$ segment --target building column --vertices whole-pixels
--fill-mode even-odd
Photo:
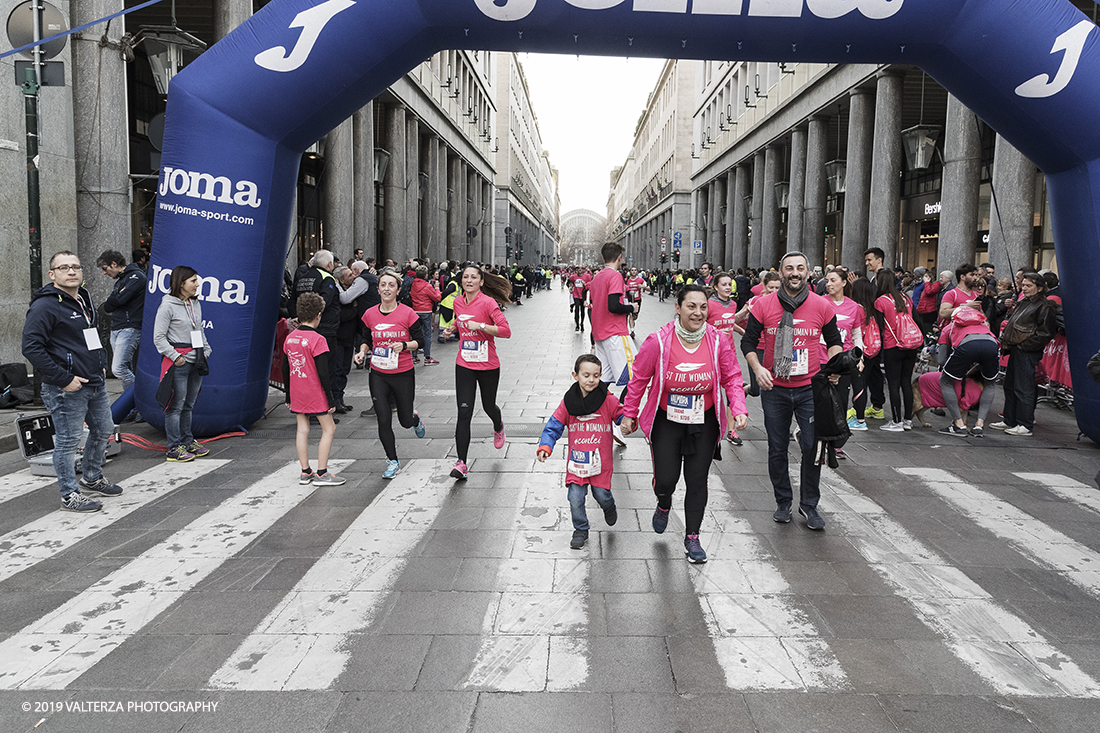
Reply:
[[[434,179],[433,186],[437,196],[437,207],[434,213],[434,217],[438,240],[437,245],[440,259],[451,259],[449,255],[449,211],[448,190],[450,185],[448,155],[448,148],[446,142],[442,139],[437,139],[437,155],[436,166],[429,171],[429,175]]]
[[[420,141],[419,120],[411,114],[406,116],[406,188],[405,192],[406,202],[407,237],[405,258],[420,258],[424,252],[421,246],[421,227],[422,229],[420,190],[420,166],[419,155]]]
[[[756,269],[771,267],[762,261],[762,214],[764,203],[763,195],[765,184],[765,150],[760,150],[755,153],[753,168],[753,181],[751,195],[750,232],[748,265]]]
[[[495,227],[493,213],[492,184],[486,179],[482,184],[482,217],[483,221],[480,232],[480,252],[478,261],[489,264],[493,261],[492,245]]]
[[[708,240],[705,260],[710,261],[715,269],[723,269],[725,262],[725,241],[723,220],[726,201],[726,176],[717,176],[712,183],[713,194],[712,217],[713,224],[711,228],[712,235]]]
[[[781,153],[781,146],[772,144],[766,147],[763,185],[762,189],[761,232],[761,267],[767,268],[778,267],[779,259],[783,253],[779,251],[780,247],[779,234],[779,213],[775,193],[775,184],[779,180]]]
[[[214,0],[213,7],[214,41],[219,41],[233,30],[251,17],[253,4],[251,0]]]
[[[432,134],[425,138],[426,151],[427,181],[423,199],[425,230],[423,234],[425,250],[433,262],[440,262],[447,257],[444,243],[444,230],[441,226],[440,211],[442,198],[445,194],[445,178],[441,182],[439,174],[440,166],[439,157],[446,154],[437,135]]]
[[[993,188],[997,193],[996,207],[991,201],[989,236],[989,260],[1001,277],[1012,277],[1019,268],[1033,266],[1033,255],[1036,166],[998,134],[996,139],[992,175]]]
[[[731,252],[729,261],[731,269],[746,268],[748,259],[748,223],[749,211],[745,198],[749,193],[749,179],[747,166],[743,164],[734,167],[734,184],[732,188],[730,215],[732,216],[732,241]]]
[[[76,248],[87,273],[99,273],[93,263],[106,250],[120,251],[129,258],[132,246],[126,68],[117,48],[126,29],[121,18],[114,24],[95,27],[95,40],[73,40],[71,65],[73,147],[76,177]],[[73,27],[122,11],[123,3],[119,0],[91,0],[69,5]],[[111,292],[109,279],[92,276],[88,280],[93,298],[100,302]],[[58,138],[64,138],[66,123],[50,125],[47,117],[46,134]],[[41,215],[44,229],[51,226],[51,212],[44,206]],[[51,237],[43,243],[42,261],[45,267],[52,253],[47,248]],[[26,209],[19,214],[22,223],[20,236],[26,238]],[[42,145],[40,158],[48,154],[50,146]],[[53,150],[63,149],[60,139],[56,139]],[[101,36],[114,47],[99,44]],[[9,181],[9,183],[26,187],[24,182]]]
[[[369,102],[353,115],[354,185],[354,247],[363,249],[365,258],[378,255],[377,244],[375,240],[376,221],[375,204],[374,161],[374,133],[373,102]]]
[[[975,262],[981,170],[981,140],[975,115],[960,101],[952,95],[948,95],[944,145],[944,167],[941,194],[940,226],[936,270],[953,270],[961,264]]]
[[[803,251],[804,194],[805,190],[807,154],[807,132],[805,127],[799,126],[792,129],[791,146],[791,160],[789,178],[789,197],[787,227],[787,250]],[[810,263],[811,268],[822,263]]]
[[[461,229],[465,206],[461,198],[463,194],[462,190],[463,170],[464,164],[458,156],[448,158],[448,185],[447,200],[448,212],[447,239],[446,246],[448,259],[462,261],[464,253],[461,244],[464,234]]]
[[[889,267],[901,265],[898,249],[898,242],[900,227],[900,178],[903,152],[901,142],[902,91],[905,71],[893,66],[878,73],[877,78],[868,232],[868,247],[880,247],[885,253],[884,263]]]
[[[466,185],[466,195],[465,199],[467,207],[463,237],[465,259],[476,261],[479,250],[477,235],[471,236],[469,232],[471,227],[476,227],[478,223],[480,207],[480,187],[477,173],[471,168],[467,168]]]
[[[853,268],[863,261],[868,239],[868,219],[872,154],[875,120],[873,91],[868,88],[855,88],[850,93],[850,107],[846,169],[846,189],[844,199],[844,217],[841,264]]]
[[[825,169],[827,150],[828,119],[821,116],[814,116],[809,119],[805,173],[805,184],[802,232],[802,251],[806,254],[811,266],[824,266],[824,243],[826,208],[828,186]]]
[[[724,269],[730,269],[734,261],[735,219],[735,212],[738,208],[735,197],[736,191],[736,170],[732,168],[726,173],[725,182],[725,214],[726,224],[724,233],[723,252],[723,259]]]
[[[354,155],[354,124],[352,118],[348,118],[325,136],[323,148],[325,163],[323,210],[323,246],[334,253],[342,262],[349,262],[354,249],[355,160]]]
[[[384,207],[383,216],[384,222],[383,241],[379,243],[379,264],[384,264],[386,259],[400,260],[407,240],[406,201],[405,194],[406,178],[405,109],[400,106],[390,106],[386,108],[387,146],[390,158],[384,183]]]

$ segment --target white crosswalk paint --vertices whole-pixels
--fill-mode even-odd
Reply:
[[[1093,487],[1060,474],[1030,473],[1014,473],[1017,477],[1043,485],[1052,492],[1063,498],[1088,508],[1100,515],[1100,493]]]
[[[24,469],[0,477],[0,502],[9,501],[51,484],[56,485],[56,478],[52,476],[43,476],[32,474],[29,469]],[[59,497],[59,493],[54,495]]]
[[[56,510],[0,537],[0,582],[48,558],[52,557],[155,500],[182,486],[227,464],[229,460],[205,458],[185,463],[161,463],[121,482],[124,492],[121,496],[101,498],[103,509],[99,512],[83,514]]]
[[[526,496],[523,505],[515,509],[512,559],[504,561],[498,571],[496,586],[504,589],[498,601],[488,607],[483,625],[483,640],[471,669],[461,685],[464,689],[514,692],[575,689],[588,678],[588,583],[590,564],[587,557],[598,553],[600,510],[589,497],[588,508],[591,527],[589,545],[578,552],[568,547],[572,524],[562,505],[568,506],[559,461],[555,461],[551,472],[540,471],[525,475]],[[554,557],[553,587],[540,589],[514,588],[509,582],[512,564],[541,562]]]
[[[1091,595],[1100,597],[1100,553],[1076,541],[1005,501],[964,481],[950,472],[939,469],[899,468],[898,472],[915,477],[977,524],[1009,542],[1026,556],[1064,576]]]
[[[58,608],[0,643],[0,689],[61,689],[70,684],[246,546],[315,490],[312,485],[298,486],[299,467],[295,462],[261,479],[247,489],[219,505]],[[352,461],[331,461],[330,466],[337,471]]]
[[[838,661],[814,624],[792,601],[790,587],[772,562],[772,558],[746,521],[731,512],[729,497],[718,475],[711,474],[707,516],[704,522],[702,538],[708,552],[708,564],[690,567],[689,571],[728,687],[735,690],[836,690],[849,688],[848,681]],[[674,507],[675,529],[671,523],[667,533],[677,538],[682,537],[683,525]],[[676,495],[682,497],[682,481]]]
[[[444,505],[455,482],[446,477],[449,461],[420,459],[410,461],[362,513],[245,640],[207,683],[210,688],[250,690],[289,690],[326,689],[334,683],[346,667],[351,653],[346,647],[349,635],[368,628],[415,549]]]
[[[832,496],[827,499],[830,521],[842,527],[847,538],[887,583],[905,600],[913,606],[922,622],[945,639],[950,650],[999,694],[1016,696],[1100,698],[1100,685],[1023,620],[996,603],[986,591],[888,516],[882,507],[853,488],[833,471],[822,473],[822,488],[831,490]]]

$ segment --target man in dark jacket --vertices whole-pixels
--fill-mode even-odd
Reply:
[[[55,429],[53,463],[61,494],[61,509],[83,513],[99,511],[103,506],[85,495],[116,496],[123,490],[103,477],[102,468],[107,444],[113,425],[105,383],[106,356],[98,334],[98,315],[87,291],[82,288],[83,270],[78,257],[72,252],[62,251],[50,258],[48,274],[52,283],[33,293],[22,336],[22,353],[42,381],[42,399],[51,414]],[[89,432],[83,456],[82,479],[76,480],[75,457],[86,422]]]
[[[100,255],[96,263],[103,273],[116,280],[112,294],[106,300],[104,310],[111,315],[111,344],[113,355],[111,371],[122,383],[124,389],[129,389],[135,382],[134,369],[141,331],[146,280],[145,270],[137,263],[127,265],[122,254],[108,249]],[[138,416],[135,410],[127,419],[133,419]]]
[[[339,325],[341,312],[339,296],[340,290],[332,273],[335,267],[335,261],[332,252],[323,249],[317,251],[313,256],[310,267],[295,278],[295,291],[292,297],[292,304],[296,304],[298,296],[306,292],[313,292],[319,294],[325,302],[325,307],[321,315],[320,324],[316,330],[326,339],[330,353],[336,354],[337,348],[336,338]],[[336,359],[329,359],[329,379],[331,384],[335,378],[336,366]]]

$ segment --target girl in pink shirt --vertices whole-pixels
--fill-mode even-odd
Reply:
[[[496,353],[495,338],[510,338],[510,327],[499,306],[510,297],[511,287],[504,279],[491,274],[487,275],[476,265],[470,264],[463,268],[461,275],[462,292],[454,301],[455,322],[443,332],[446,337],[458,331],[459,337],[459,350],[456,360],[456,394],[458,413],[455,435],[458,458],[450,475],[457,480],[465,480],[468,472],[466,460],[471,436],[471,425],[476,393],[480,386],[482,407],[494,425],[494,448],[501,449],[505,444],[504,428],[500,408],[495,404],[500,375],[500,363]],[[492,293],[492,297],[483,292],[483,288]]]
[[[715,275],[712,280],[714,291],[708,303],[707,323],[722,332],[727,338],[731,346],[735,348],[734,333],[743,334],[744,330],[737,322],[737,304],[732,298],[733,284],[733,276],[726,272],[720,272]],[[743,441],[731,426],[727,432],[726,437],[729,442],[736,446],[742,445]],[[733,420],[733,416],[731,412],[726,419],[730,422]]]

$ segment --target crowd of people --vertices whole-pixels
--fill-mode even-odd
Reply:
[[[935,278],[921,267],[910,273],[884,267],[882,250],[867,250],[862,270],[841,266],[813,269],[803,253],[787,252],[774,270],[722,272],[705,263],[696,270],[644,272],[624,266],[622,246],[611,242],[602,247],[600,268],[485,267],[476,263],[376,262],[357,253],[348,266],[324,249],[287,276],[282,308],[289,327],[277,348],[287,406],[296,416],[300,483],[328,486],[345,483],[326,466],[339,416],[353,409],[344,399],[351,368],[367,368],[371,405],[359,414],[374,417],[386,460],[383,478],[392,479],[402,471],[392,419],[421,439],[428,431],[416,408],[416,365],[433,366],[432,342],[458,341],[455,363],[454,480],[466,480],[473,414],[478,393],[498,450],[508,442],[497,396],[501,367],[496,341],[512,336],[504,311],[559,279],[580,334],[572,386],[545,425],[535,456],[544,461],[567,433],[565,481],[573,522],[572,548],[587,544],[590,527],[584,507],[589,488],[610,527],[618,518],[611,486],[615,445],[640,428],[651,449],[655,502],[651,529],[665,533],[677,483],[684,476],[685,554],[693,564],[707,561],[701,542],[711,461],[720,460],[723,440],[736,447],[748,422],[747,396],[760,398],[768,444],[768,469],[776,504],[773,520],[787,524],[796,509],[812,531],[826,527],[819,506],[822,457],[815,432],[816,377],[822,372],[848,412],[843,422],[850,431],[868,430],[868,419],[884,420],[879,429],[900,434],[913,428],[915,391],[942,407],[949,420],[941,434],[980,437],[988,426],[1014,436],[1032,435],[1036,399],[1035,372],[1044,346],[1064,331],[1056,274],[1021,269],[1013,282],[997,280],[991,266],[964,264]],[[87,495],[116,496],[123,490],[102,476],[103,447],[113,425],[105,385],[109,359],[97,333],[99,315],[83,285],[83,269],[76,254],[60,251],[49,261],[50,284],[34,294],[24,330],[22,351],[43,379],[42,395],[57,427],[54,461],[64,510],[86,512],[103,507]],[[163,358],[157,400],[165,411],[166,461],[194,461],[210,452],[191,432],[191,413],[212,354],[203,326],[199,272],[179,264],[154,316],[153,346]],[[129,387],[141,329],[145,271],[108,251],[96,263],[116,283],[106,306],[112,319],[113,372]],[[635,323],[646,295],[675,301],[672,320],[638,342]],[[797,506],[788,461],[792,424],[801,456]],[[73,458],[85,422],[90,430],[81,479],[76,480]],[[1005,393],[1002,420],[987,424],[998,379]],[[315,464],[309,458],[310,425],[322,428]],[[913,381],[920,355],[942,367]],[[964,407],[976,408],[974,425],[968,425]]]

